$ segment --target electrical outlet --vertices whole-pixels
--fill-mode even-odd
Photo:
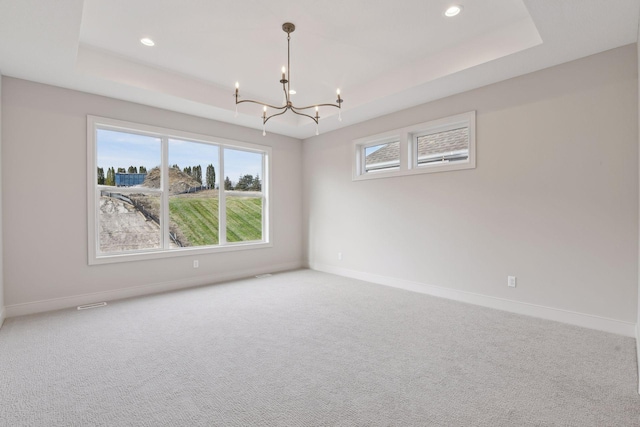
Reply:
[[[199,268],[199,262],[198,260],[194,260],[193,263],[193,268]]]
[[[339,261],[342,261],[342,252],[338,252],[337,257]]]
[[[516,276],[508,276],[508,286],[511,287],[516,287]]]

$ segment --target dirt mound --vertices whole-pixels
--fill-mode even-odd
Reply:
[[[169,168],[169,194],[178,194],[186,192],[189,188],[200,187],[200,183],[187,174],[175,168]],[[141,185],[148,188],[160,188],[161,176],[160,168],[155,167],[148,172],[144,181]]]

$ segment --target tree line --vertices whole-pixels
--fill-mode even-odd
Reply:
[[[115,186],[115,173],[146,173],[148,172],[145,166],[134,167],[129,165],[128,169],[120,167],[116,169],[113,167],[107,168],[107,172],[105,176],[104,168],[100,167],[97,168],[97,177],[98,185],[102,185]],[[188,175],[203,186],[202,175],[202,168],[199,164],[195,166],[188,166],[183,169],[182,172]],[[205,184],[208,188],[215,188],[216,176],[215,167],[211,164],[209,164],[206,169]],[[181,170],[178,165],[175,164],[171,167],[178,170]]]
[[[254,176],[250,174],[240,176],[235,186],[227,175],[224,181],[224,190],[249,191],[262,191],[262,184],[259,175]],[[102,167],[97,167],[97,175],[98,185],[115,186],[115,173],[147,173],[146,167],[142,166],[136,167],[130,165],[128,169],[119,167],[117,170],[113,167],[108,168],[106,175]],[[182,169],[175,163],[171,168],[179,170],[188,175],[203,186],[202,175],[202,165],[188,166]],[[215,167],[210,163],[205,170],[205,185],[209,188],[215,188],[216,178]]]
[[[202,165],[197,165],[195,166],[188,166],[182,169],[182,172],[188,175],[196,181],[202,185],[203,185],[202,174]],[[205,170],[205,181],[204,183],[208,188],[215,189],[216,177],[215,167],[210,163]],[[172,168],[177,170],[181,170],[177,164],[173,164]]]
[[[225,177],[224,184],[225,190],[248,191],[262,191],[262,187],[260,178],[258,173],[255,177],[250,174],[245,174],[239,178],[235,186],[233,184],[229,177]]]
[[[115,186],[115,173],[147,173],[147,170],[145,166],[139,166],[139,168],[134,166],[129,166],[128,170],[120,167],[116,169],[112,167],[107,168],[107,172],[105,176],[104,168],[100,167],[97,168],[97,177],[98,185],[104,185]]]

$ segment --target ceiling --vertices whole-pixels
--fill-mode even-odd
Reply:
[[[241,104],[236,118],[233,94],[235,81],[240,82],[241,96],[281,105],[280,67],[287,63],[287,37],[281,27],[285,21],[297,25],[291,36],[291,87],[298,92],[291,99],[296,106],[335,102],[335,90],[340,87],[343,100],[342,121],[337,120],[337,109],[320,109],[320,132],[325,132],[417,105],[637,41],[640,0],[404,0],[400,1],[378,0],[216,0],[0,0],[0,72],[5,75],[116,98],[259,129],[263,128],[260,107]],[[315,122],[289,113],[268,121],[267,131],[300,138],[316,135]],[[453,3],[464,6],[457,17],[444,17],[444,10]],[[151,37],[157,45],[148,48],[140,43],[142,37]]]

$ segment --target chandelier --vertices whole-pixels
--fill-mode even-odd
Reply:
[[[282,67],[282,72],[280,82],[282,85],[285,97],[283,106],[275,106],[267,103],[254,100],[239,100],[239,82],[236,82],[235,87],[236,117],[237,115],[237,105],[243,103],[251,103],[258,104],[263,106],[263,112],[262,116],[263,124],[263,136],[266,135],[266,124],[269,119],[284,114],[289,110],[298,115],[308,117],[316,123],[316,135],[319,135],[319,107],[335,107],[339,109],[338,121],[341,120],[341,105],[343,101],[340,94],[340,89],[337,89],[337,99],[335,104],[329,103],[316,104],[303,107],[298,107],[293,104],[290,96],[292,92],[290,88],[290,34],[295,31],[295,25],[288,22],[282,25],[283,31],[287,33],[287,67]],[[315,108],[315,116],[303,112],[309,110]],[[267,115],[268,107],[277,111],[273,114]]]

